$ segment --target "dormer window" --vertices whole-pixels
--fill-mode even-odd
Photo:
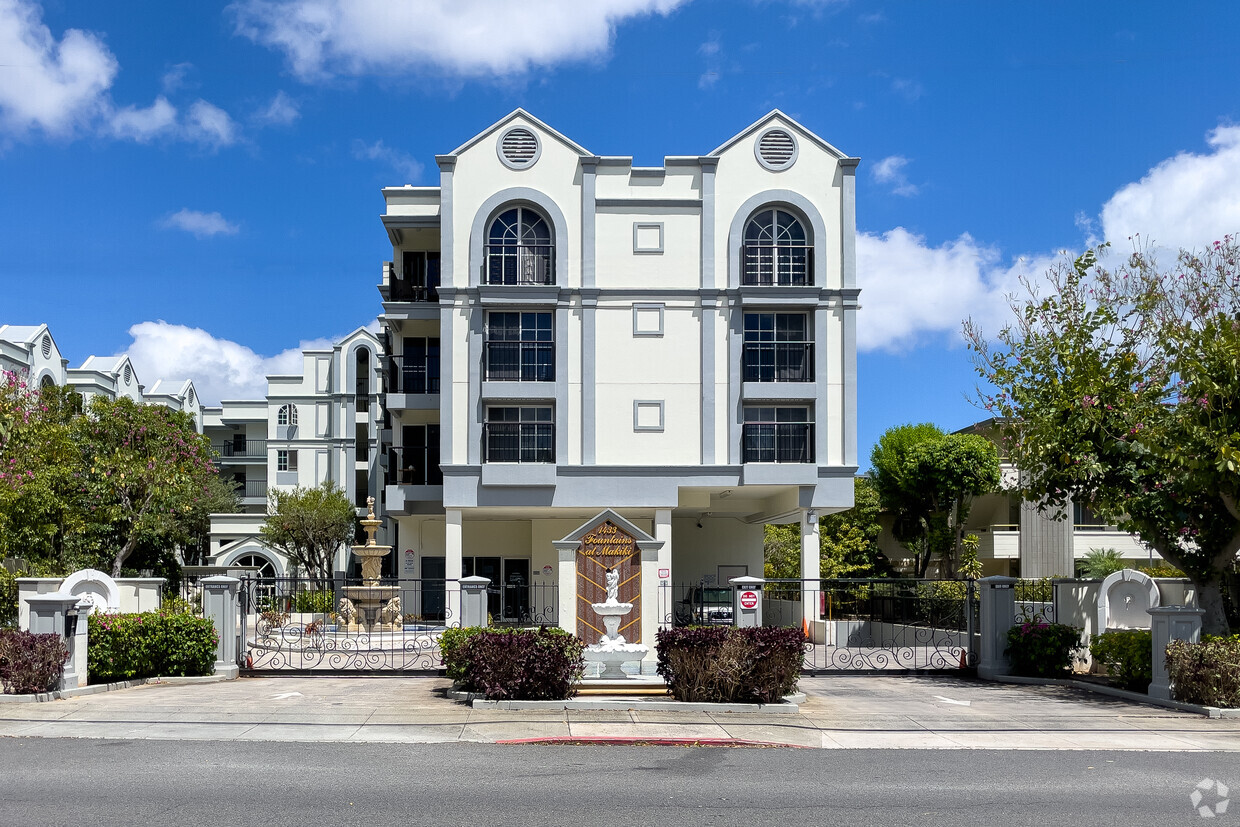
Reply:
[[[779,207],[764,207],[748,221],[744,234],[742,284],[762,286],[813,286],[812,248],[801,220],[790,212]]]
[[[494,219],[488,232],[484,268],[484,282],[489,285],[554,285],[554,245],[549,223],[541,213],[528,206],[517,206],[505,210]]]
[[[296,405],[291,404],[285,404],[278,410],[277,419],[277,425],[284,426],[294,426],[298,424],[298,417]]]

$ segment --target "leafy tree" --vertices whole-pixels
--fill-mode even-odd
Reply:
[[[270,514],[260,533],[266,543],[282,552],[321,587],[325,589],[331,578],[335,553],[341,546],[350,542],[355,535],[356,517],[354,507],[342,489],[329,480],[319,487],[287,490],[271,489],[269,493]]]
[[[973,321],[964,326],[981,377],[997,391],[982,394],[982,403],[1007,423],[1007,451],[1021,470],[1023,494],[1061,512],[1073,498],[1088,502],[1124,530],[1134,533],[1193,580],[1204,615],[1205,632],[1224,633],[1229,629],[1220,579],[1240,551],[1240,246],[1230,236],[1199,254],[1182,251],[1171,268],[1161,269],[1151,253],[1140,248],[1118,265],[1103,265],[1096,250],[1054,267],[1042,281],[1025,280],[1026,295],[1012,303],[1017,320],[999,332],[997,344],[989,341]]]
[[[940,557],[940,575],[953,575],[963,549],[963,530],[974,497],[997,490],[1000,480],[998,453],[993,443],[981,436],[970,434],[946,434],[931,423],[893,427],[881,436],[871,455],[875,483],[882,507],[894,516],[893,535],[914,555],[916,576],[924,577],[933,558]]]
[[[882,576],[886,570],[878,545],[880,532],[878,495],[871,480],[859,477],[854,479],[854,506],[848,510],[824,516],[819,519],[821,577],[826,578]],[[764,529],[765,576],[769,578],[800,578],[800,525],[767,525]]]
[[[201,525],[219,498],[212,484],[219,481],[208,439],[195,432],[192,415],[160,406],[140,405],[127,398],[112,400],[96,396],[84,416],[74,418],[71,431],[83,457],[82,488],[87,514],[87,535],[98,542],[111,541],[117,549],[110,559],[113,576],[120,576],[123,565],[143,543],[176,543],[186,539],[193,524]]]

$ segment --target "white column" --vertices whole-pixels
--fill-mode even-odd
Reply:
[[[578,607],[577,592],[576,547],[558,548],[558,606],[557,610],[558,624],[561,628],[573,634],[577,634],[577,613]]]
[[[1014,585],[1019,581],[1015,578],[1000,576],[990,576],[977,581],[980,591],[980,648],[978,670],[979,679],[991,680],[1011,673],[1010,657],[1005,654],[1008,632],[1015,623],[1015,598]]]
[[[1147,692],[1150,697],[1167,700],[1172,700],[1174,693],[1166,664],[1166,649],[1171,640],[1185,640],[1191,643],[1199,643],[1201,634],[1204,610],[1186,606],[1166,606],[1146,610],[1151,617],[1152,657],[1152,680]]]
[[[653,536],[663,544],[652,554],[642,553],[642,602],[641,643],[647,646],[649,650],[645,659],[646,664],[654,664],[657,657],[655,645],[657,630],[666,624],[670,626],[671,600],[670,590],[661,589],[661,584],[670,582],[671,556],[672,552],[671,509],[656,509],[654,517]],[[661,569],[670,572],[668,577],[659,577]]]
[[[802,611],[804,625],[811,636],[814,632],[814,623],[820,619],[819,614],[821,559],[818,513],[813,509],[802,511],[801,528],[801,543]]]
[[[461,509],[448,509],[445,513],[446,522],[445,531],[445,607],[447,614],[446,626],[459,627],[461,623],[461,602],[460,581],[463,569],[462,559],[463,555],[462,514]]]

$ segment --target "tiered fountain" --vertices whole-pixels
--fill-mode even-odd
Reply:
[[[382,521],[376,518],[374,511],[374,497],[367,497],[368,517],[359,521],[368,537],[364,545],[352,545],[352,553],[361,560],[362,586],[346,586],[341,590],[344,595],[339,601],[340,631],[368,633],[387,631],[399,631],[403,625],[399,587],[379,585],[382,558],[390,552],[392,546],[375,544],[375,534]]]
[[[618,588],[619,574],[613,569],[609,569],[605,575],[606,602],[590,604],[594,610],[602,619],[606,631],[598,643],[585,647],[584,657],[586,661],[599,663],[602,668],[599,679],[629,679],[628,675],[621,670],[622,663],[642,660],[650,649],[645,645],[627,642],[618,630],[622,618],[631,612],[634,604],[618,602]]]

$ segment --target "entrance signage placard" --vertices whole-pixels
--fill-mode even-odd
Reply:
[[[577,587],[577,634],[587,645],[597,643],[604,632],[601,619],[594,614],[591,604],[604,602],[607,598],[606,575],[608,569],[614,569],[618,577],[618,602],[635,604],[633,610],[624,619],[624,624],[619,631],[629,643],[641,643],[641,557],[636,538],[608,519],[590,529],[582,538],[576,553]]]

